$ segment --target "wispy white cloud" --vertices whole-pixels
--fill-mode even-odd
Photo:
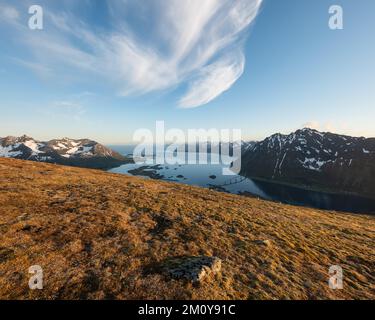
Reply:
[[[51,102],[43,106],[38,106],[36,110],[40,114],[49,118],[57,119],[61,121],[65,121],[69,124],[69,121],[81,122],[86,114],[86,109],[82,102],[77,100],[60,100]]]
[[[180,101],[180,106],[184,108],[191,108],[200,106],[208,103],[224,92],[230,89],[232,86],[239,78],[242,74],[244,69],[245,60],[242,54],[238,52],[238,55],[235,55],[219,60],[214,63],[207,66],[201,71],[198,74],[196,79],[191,82],[189,89],[185,96]]]
[[[0,4],[0,6],[1,18],[8,21],[8,22],[12,22],[19,19],[20,15],[17,9],[11,6],[7,5]]]
[[[41,63],[26,61],[21,59],[15,58],[14,57],[13,61],[22,66],[27,68],[37,74],[42,78],[46,79],[51,78],[53,74],[53,70],[47,66]]]
[[[317,130],[321,130],[322,128],[321,124],[317,121],[310,121],[306,123],[305,123],[300,127],[305,128],[307,128]]]
[[[129,0],[114,0],[106,2],[111,16],[112,26],[99,32],[83,22],[78,13],[73,11],[45,11],[49,23],[45,23],[46,31],[19,35],[32,54],[33,60],[29,62],[29,68],[34,66],[35,72],[52,70],[62,78],[67,74],[74,74],[76,78],[96,76],[116,86],[119,93],[125,96],[134,94],[138,95],[161,90],[170,90],[180,86],[188,89],[178,102],[179,106],[185,108],[197,107],[208,103],[229,89],[244,74],[245,58],[243,52],[243,45],[247,29],[256,17],[262,0],[151,0],[147,1]]]
[[[308,128],[313,129],[324,132],[328,132],[345,134],[349,134],[351,131],[347,123],[343,122],[334,121],[321,123],[322,122],[314,121],[314,120],[306,123],[301,126],[304,128]]]

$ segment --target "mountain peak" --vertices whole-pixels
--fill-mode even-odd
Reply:
[[[23,138],[34,139],[26,134],[22,134],[24,135],[20,136],[20,138]]]
[[[35,141],[35,139],[25,134],[17,138],[18,143],[19,142],[34,141]]]
[[[373,194],[375,186],[373,177],[375,173],[375,139],[360,138],[330,133],[323,133],[311,128],[302,128],[288,135],[276,134],[258,143],[244,153],[242,159],[242,174],[248,177],[266,179],[292,184],[321,188],[325,188],[347,192],[360,191],[367,194]]]
[[[313,128],[305,127],[296,131],[309,132],[317,132],[322,133],[317,130]]]
[[[86,139],[75,140],[69,138],[57,139],[44,142],[38,141],[26,135],[19,137],[7,137],[0,140],[0,157],[14,158],[27,160],[46,162],[83,167],[103,169],[104,168],[112,168],[128,162],[128,159],[100,144],[92,140]]]

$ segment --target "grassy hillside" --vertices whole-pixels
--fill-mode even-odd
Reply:
[[[34,299],[38,298],[57,299],[246,299],[335,299],[374,298],[375,232],[375,217],[328,212],[285,205],[166,182],[146,180],[98,171],[0,158],[0,299]],[[174,256],[218,256],[222,261],[222,271],[197,285],[187,281],[172,279],[155,271],[154,267]],[[28,289],[28,267],[39,264],[44,269],[44,290],[32,291]],[[328,268],[337,264],[344,268],[344,290],[331,290],[328,285]]]

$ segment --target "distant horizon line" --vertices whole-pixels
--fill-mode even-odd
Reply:
[[[65,136],[60,138],[56,137],[49,139],[36,139],[33,135],[25,134],[20,135],[0,135],[0,139],[11,137],[18,138],[25,136],[41,142],[47,142],[53,140],[62,140],[66,139],[75,140],[91,140],[107,146],[126,146],[137,145],[137,143],[132,141],[121,142],[101,142],[101,139],[91,138],[86,137],[84,138],[72,138]],[[325,134],[327,133],[332,134],[350,137],[356,138],[375,139],[375,137],[367,136],[358,136],[347,134],[343,134],[325,130],[319,130],[314,128],[305,127],[290,131],[290,133],[286,133],[276,132],[272,134],[267,135],[263,138],[259,139],[249,138],[242,138],[241,141],[248,142],[259,142],[264,140],[271,136],[279,134],[285,136],[292,134],[298,131],[309,130],[314,131]],[[165,143],[173,143],[173,141],[165,141]],[[214,142],[221,142],[220,140]],[[155,145],[159,143],[152,143]],[[205,142],[211,141],[210,139]]]

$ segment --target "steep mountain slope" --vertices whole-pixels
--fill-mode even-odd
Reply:
[[[45,142],[38,141],[25,135],[21,137],[12,137],[0,138],[0,157],[14,158],[19,159],[36,161],[53,163],[65,165],[102,169],[114,167],[118,166],[128,161],[125,157],[111,150],[96,142],[87,139],[75,140],[67,138]]]
[[[278,299],[374,299],[375,217],[323,211],[286,205],[217,192],[190,186],[107,173],[106,172],[9,159],[0,159],[0,299]],[[161,272],[160,265],[166,265],[177,257],[200,257],[216,257],[222,260],[221,272],[211,277],[206,277],[198,286],[184,280],[172,279]],[[328,287],[329,269],[333,265],[340,265],[344,272],[344,290],[333,290]],[[43,268],[44,290],[29,290],[29,266],[38,265]]]
[[[270,180],[337,192],[351,192],[368,196],[375,197],[375,139],[358,138],[329,133],[322,133],[312,129],[303,129],[288,135],[276,134],[254,145],[243,154],[241,174],[250,177]]]

